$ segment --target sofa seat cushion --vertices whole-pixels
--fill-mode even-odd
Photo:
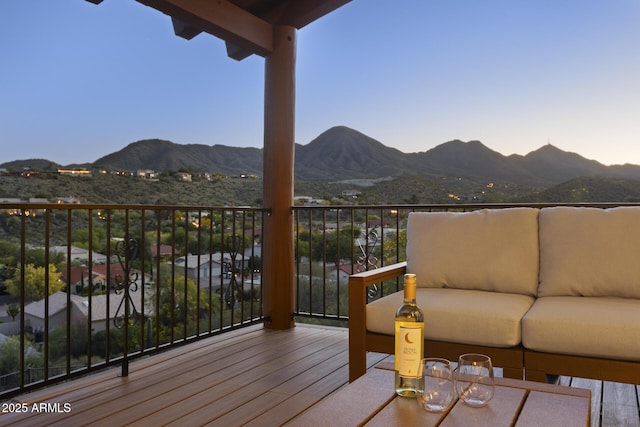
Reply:
[[[425,325],[425,338],[439,341],[507,348],[521,344],[521,319],[533,303],[534,298],[526,295],[469,290],[438,288],[418,288],[416,294],[417,305],[424,311]],[[394,335],[394,325],[395,313],[403,302],[403,292],[401,291],[366,304],[367,331],[389,335]]]
[[[640,207],[620,207],[607,209],[580,207],[553,207],[541,209],[539,215],[540,251],[540,283],[537,296],[572,296],[640,298]]]
[[[407,272],[417,274],[417,287],[450,288],[514,293],[537,296],[539,263],[538,224],[538,208],[507,208],[505,209],[486,209],[469,212],[417,212],[409,214],[407,229]]]
[[[633,361],[640,361],[640,300],[609,297],[544,297],[536,300],[522,321],[523,345],[527,349],[543,352],[602,358],[609,358]]]

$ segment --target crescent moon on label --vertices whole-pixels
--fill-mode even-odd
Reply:
[[[409,337],[409,333],[406,333],[404,338],[407,343],[412,344],[415,342],[410,341]]]

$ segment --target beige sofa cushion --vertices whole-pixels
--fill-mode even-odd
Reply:
[[[466,290],[434,288],[418,288],[416,294],[417,304],[423,310],[425,319],[425,338],[440,341],[498,347],[511,347],[521,344],[521,320],[535,299],[525,295]],[[394,336],[394,320],[396,311],[403,302],[403,292],[401,291],[367,304],[366,310],[367,331]]]
[[[640,361],[640,301],[630,299],[595,297],[546,297],[537,299],[522,321],[523,345],[528,349],[537,351],[572,355]]]
[[[540,285],[538,291],[538,296],[612,296],[632,298],[640,298],[640,207],[621,207],[608,209],[592,208],[554,207],[541,209],[539,215],[540,239]]]
[[[411,213],[408,220],[407,233],[407,271],[416,274],[418,287],[469,289],[523,294],[535,296],[537,291],[539,260],[537,209],[531,208],[511,208],[503,209],[480,210],[466,213],[441,212],[431,213]]]

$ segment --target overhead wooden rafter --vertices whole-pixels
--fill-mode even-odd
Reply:
[[[178,25],[183,25],[183,31],[187,30],[189,35],[194,34],[198,31],[203,31],[241,48],[243,50],[263,56],[269,55],[273,48],[273,26],[267,22],[228,1],[220,0],[212,1],[190,0],[138,0],[139,2],[171,16],[174,21],[174,28]]]
[[[225,41],[228,55],[233,59],[241,60],[253,54],[265,57],[273,50],[273,25],[289,26],[299,29],[340,7],[351,0],[184,0],[136,0],[139,2],[168,15],[172,18],[175,34],[189,40],[202,32],[210,34]],[[95,2],[100,0],[88,0]]]
[[[241,60],[253,54],[265,57],[273,49],[273,25],[289,26],[299,29],[305,26],[351,1],[352,0],[136,0],[170,16],[173,22],[175,34],[186,39],[191,39],[204,31],[225,41],[228,55],[233,59]],[[85,0],[95,4],[101,4],[103,0]]]

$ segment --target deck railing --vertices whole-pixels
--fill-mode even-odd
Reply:
[[[121,364],[123,376],[127,374],[129,360],[236,328],[262,322],[261,239],[266,210],[249,208],[167,206],[30,204],[0,204],[0,278],[8,295],[0,295],[7,313],[0,321],[0,397],[4,398],[108,366]],[[348,275],[354,273],[406,260],[406,224],[409,213],[416,211],[456,211],[523,206],[546,207],[550,204],[451,204],[439,205],[332,206],[294,206],[295,287],[295,314],[299,321],[348,326]],[[372,288],[369,297],[374,299],[398,290],[401,283],[393,281]],[[613,207],[621,204],[611,204],[579,204],[579,206]]]
[[[294,206],[296,265],[296,315],[303,321],[345,326],[348,319],[348,275],[406,260],[406,226],[408,213],[418,211],[467,211],[490,206],[499,207],[508,205],[450,204],[428,205],[380,205]],[[369,298],[374,299],[399,290],[400,282],[375,286],[370,289]]]
[[[559,205],[607,208],[621,206],[636,206],[640,203],[566,203],[474,204],[393,205],[299,206],[294,207],[295,225],[296,275],[296,314],[302,321],[317,322],[347,327],[348,317],[348,275],[406,260],[406,226],[409,213],[421,211],[433,212],[452,211],[462,212],[487,208],[496,209],[514,207],[535,207],[540,208]],[[371,287],[368,297],[374,299],[399,290],[402,283],[396,280]]]
[[[0,204],[0,266],[6,295],[1,296],[7,314],[0,326],[0,397],[6,397],[106,366],[121,364],[123,376],[127,374],[129,359],[143,356],[169,347],[262,321],[260,260],[264,209],[173,206],[47,204]]]

